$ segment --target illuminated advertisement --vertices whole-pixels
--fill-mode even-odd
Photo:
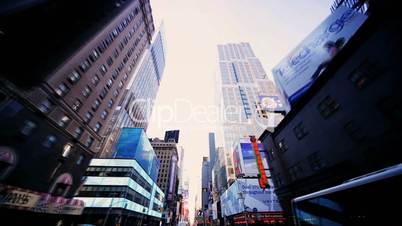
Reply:
[[[235,167],[236,177],[256,177],[260,174],[258,162],[256,158],[256,152],[253,147],[253,145],[248,138],[243,138],[245,139],[240,139],[240,143],[236,146],[233,152],[233,156]],[[266,174],[269,175],[268,168],[267,156],[267,152],[261,143],[257,143],[258,148],[261,159],[261,163],[262,167],[266,170]]]
[[[267,189],[262,189],[260,188],[258,179],[237,179],[225,192],[220,199],[221,200],[222,214],[224,216],[229,216],[243,212],[282,212],[282,209],[273,188]]]
[[[304,94],[325,69],[334,56],[340,51],[366,19],[366,16],[346,7],[340,7],[328,17],[311,33],[273,69],[273,74],[279,89],[291,105],[293,103]]]
[[[176,180],[176,174],[177,162],[178,160],[176,155],[173,155],[172,157],[170,169],[169,180],[169,188],[168,193],[172,194],[174,191],[174,187]]]
[[[147,173],[155,182],[157,180],[160,164],[158,159],[149,141],[147,136],[142,128],[123,128],[122,130],[116,146],[116,158],[126,158],[135,159],[139,164]]]

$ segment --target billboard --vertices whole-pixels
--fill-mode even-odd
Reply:
[[[222,213],[223,216],[229,216],[240,213],[245,211],[250,212],[281,212],[282,210],[278,199],[275,193],[273,188],[267,189],[262,189],[260,188],[258,179],[237,179],[225,192],[221,197],[221,201]]]
[[[343,47],[367,18],[366,16],[346,7],[340,7],[328,17],[311,33],[272,70],[275,79],[279,89],[286,98],[290,105],[299,99],[311,86],[314,82],[321,74],[332,59]]]
[[[240,140],[239,144],[235,148],[233,152],[233,157],[235,168],[236,178],[246,177],[257,177],[260,173],[255,151],[252,144],[249,139],[245,138]],[[267,152],[261,143],[257,143],[260,154],[263,168],[266,169],[266,174],[269,175],[268,168],[267,156]]]

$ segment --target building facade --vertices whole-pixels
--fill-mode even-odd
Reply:
[[[156,154],[160,161],[160,165],[159,176],[157,183],[162,190],[165,194],[166,199],[164,207],[164,211],[163,216],[165,221],[164,223],[168,225],[175,225],[178,216],[177,213],[177,208],[179,180],[178,174],[179,168],[178,166],[179,162],[179,158],[177,148],[177,144],[173,141],[166,142],[158,138],[151,139],[151,144]]]
[[[269,79],[259,60],[255,55],[249,43],[230,43],[228,44],[218,45],[219,62],[221,81],[222,105],[224,115],[223,126],[224,146],[226,151],[231,153],[233,147],[239,139],[253,135],[259,136],[267,127],[275,127],[283,117],[281,114],[275,113],[275,108],[271,113],[264,105],[264,98],[274,98],[280,102],[281,99],[276,91],[274,83]],[[228,180],[232,182],[235,178],[231,159],[227,165],[226,163]],[[228,153],[228,158],[231,158]]]
[[[101,154],[102,157],[108,157],[113,156],[112,150],[114,150],[113,146],[123,127],[129,127],[142,128],[146,131],[152,111],[154,103],[161,81],[165,64],[165,57],[166,59],[165,49],[164,32],[163,25],[161,25],[160,29],[154,36],[148,49],[146,49],[144,55],[135,71],[134,71],[133,76],[127,87],[124,91],[122,100],[119,102],[114,110],[113,116],[107,126],[108,127],[103,142]]]
[[[401,35],[397,28],[401,28],[400,20],[394,20],[393,16],[396,12],[391,5],[381,4],[370,4],[370,14],[365,22],[340,52],[336,55],[323,73],[307,93],[293,106],[292,110],[278,126],[274,132],[265,131],[260,138],[267,150],[271,150],[269,159],[277,194],[281,201],[283,207],[290,212],[290,199],[336,185],[352,178],[402,162],[401,153],[394,150],[401,135],[400,105],[402,98],[400,91],[402,84],[400,76],[401,70],[399,65],[401,46],[399,42]]]
[[[118,159],[93,159],[85,174],[87,178],[84,185],[80,191],[77,198],[85,202],[86,206],[83,215],[77,223],[82,223],[100,225],[132,224],[136,225],[146,221],[150,225],[160,225],[162,217],[164,194],[153,179],[147,173],[136,159],[129,158],[125,159],[120,158]]]
[[[140,57],[150,42],[154,29],[149,1],[132,0],[121,2],[102,1],[79,3],[75,1],[32,1],[28,4],[17,1],[1,3],[0,18],[1,36],[0,45],[1,51],[0,58],[3,63],[0,72],[0,89],[1,129],[3,133],[0,142],[2,156],[10,156],[1,161],[5,164],[1,180],[2,187],[11,192],[14,187],[29,190],[26,192],[63,196],[68,199],[73,196],[82,183],[82,177],[92,157],[98,153],[105,133],[105,126],[110,119],[115,105],[120,101],[124,88],[130,79]],[[19,211],[15,213],[31,215],[23,225],[35,224],[35,219],[42,220],[52,211],[41,209],[42,214],[33,215],[27,211]],[[42,202],[33,200],[26,209],[30,211]],[[13,205],[7,205],[1,206],[12,210]]]

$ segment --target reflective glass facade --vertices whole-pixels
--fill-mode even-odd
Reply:
[[[143,129],[141,128],[123,128],[117,143],[115,157],[118,158],[130,158],[135,159],[138,163],[152,179],[153,181],[157,181],[158,174],[160,166],[159,161]]]

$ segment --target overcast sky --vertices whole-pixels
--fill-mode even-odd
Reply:
[[[167,0],[151,0],[155,24],[157,28],[162,20],[164,21],[167,49],[167,57],[166,66],[150,123],[147,133],[149,137],[158,137],[163,138],[165,130],[180,129],[180,144],[185,148],[185,156],[184,160],[185,176],[190,179],[190,217],[193,217],[195,195],[200,202],[200,181],[202,156],[208,156],[208,132],[217,132],[217,146],[222,145],[221,131],[216,119],[215,109],[218,99],[217,93],[218,61],[217,44],[233,42],[249,42],[257,56],[261,61],[267,73],[271,75],[271,69],[322,21],[330,14],[330,6],[334,0]]]

